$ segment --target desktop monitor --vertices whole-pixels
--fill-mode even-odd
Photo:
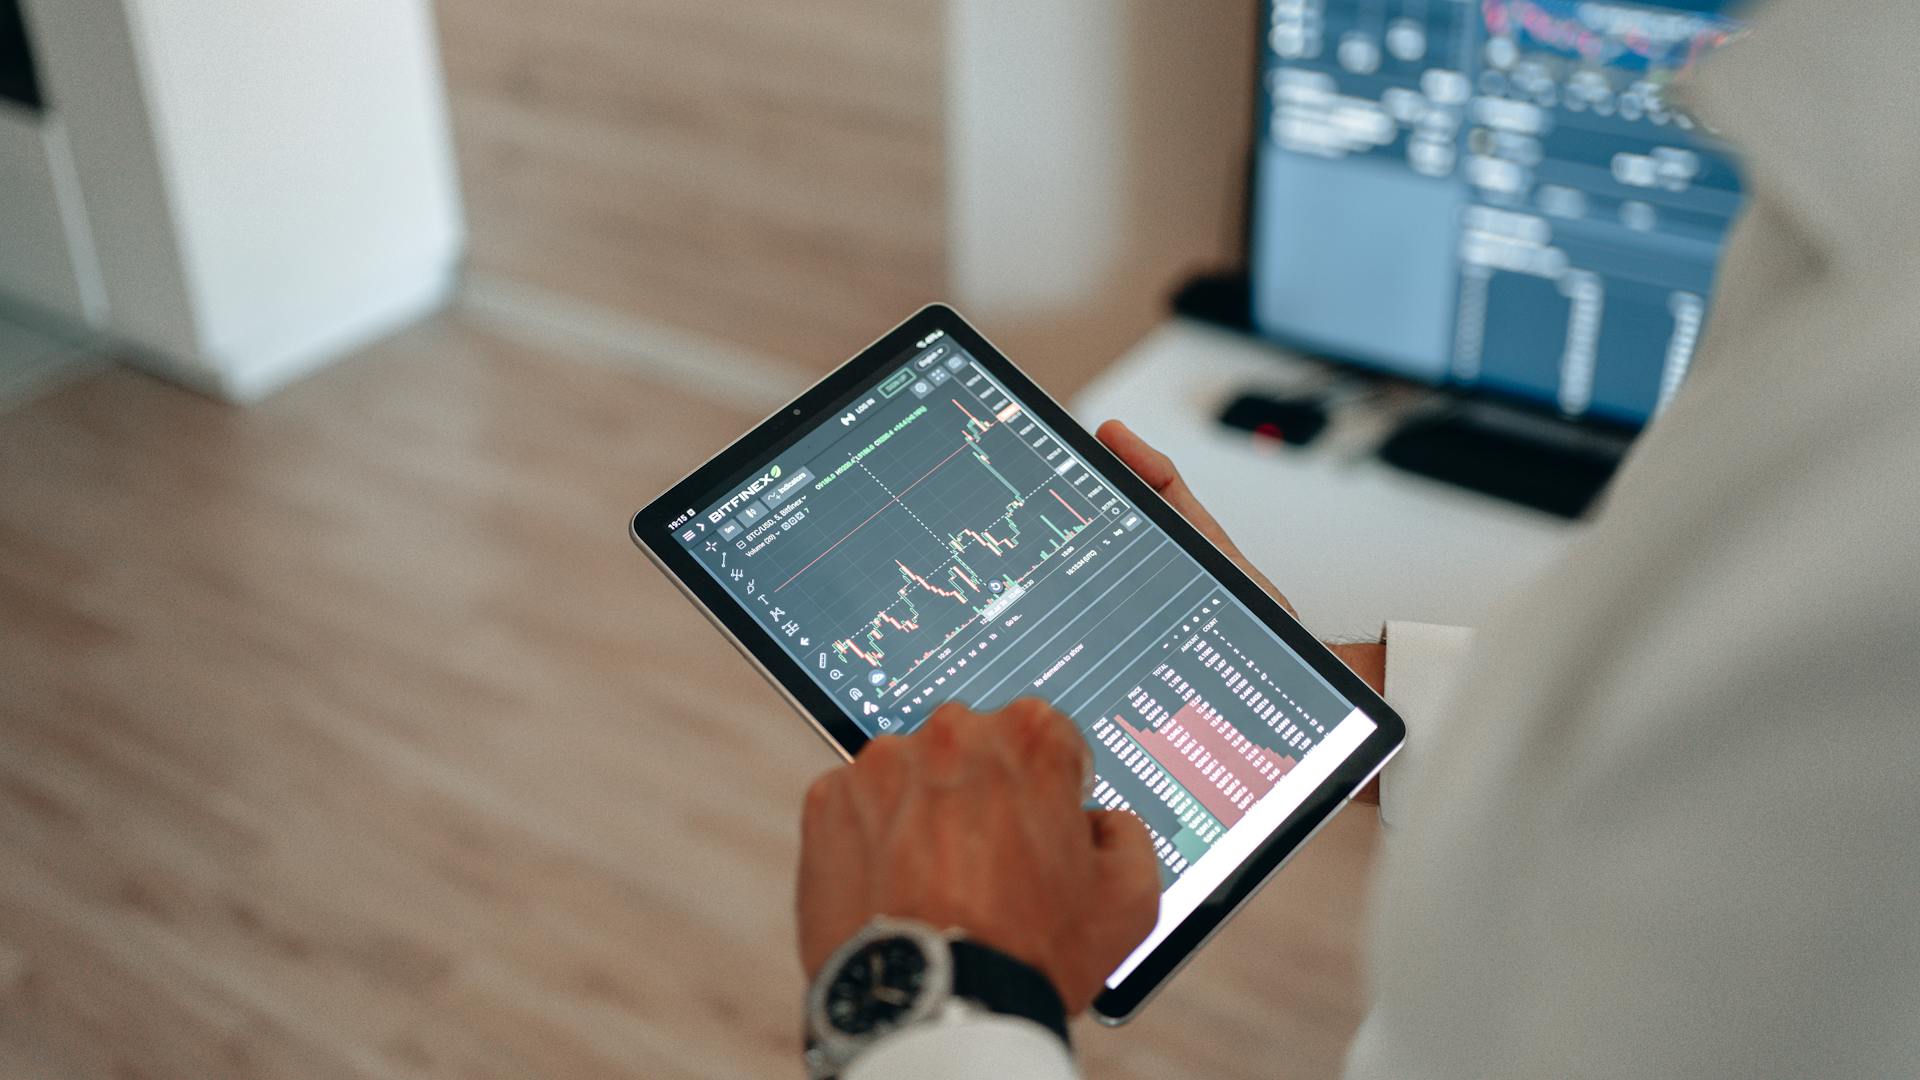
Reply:
[[[1730,152],[1683,110],[1669,93],[1675,79],[1739,31],[1715,3],[1631,3],[1588,0],[1270,0],[1265,6],[1250,228],[1250,308],[1255,331],[1280,343],[1422,382],[1539,405],[1570,417],[1632,428],[1648,422],[1670,399],[1687,371],[1708,308],[1721,246],[1743,200]]]

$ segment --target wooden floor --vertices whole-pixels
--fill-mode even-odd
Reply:
[[[599,358],[530,350],[451,315],[243,412],[122,370],[93,375],[0,420],[0,1076],[10,1079],[715,1078],[796,1076],[799,986],[788,912],[798,798],[830,754],[635,551],[623,533],[626,514],[759,414]],[[1089,1076],[1119,1080],[1332,1076],[1359,1012],[1356,936],[1376,825],[1359,812],[1337,820],[1131,1028],[1078,1032]]]

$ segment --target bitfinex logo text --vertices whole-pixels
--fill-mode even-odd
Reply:
[[[781,476],[783,471],[776,465],[732,497],[728,501],[709,513],[708,518],[711,523],[717,524]]]

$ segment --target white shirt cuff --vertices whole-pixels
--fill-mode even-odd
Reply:
[[[1407,757],[1419,753],[1423,740],[1433,737],[1443,720],[1447,702],[1473,645],[1473,631],[1467,628],[1410,622],[1388,622],[1385,631],[1385,698],[1407,723],[1407,743],[1383,773],[1380,786],[1382,823],[1391,826],[1403,820],[1404,807],[1395,797],[1394,773],[1404,771]]]
[[[886,1037],[858,1057],[843,1075],[842,1080],[1078,1080],[1078,1073],[1069,1050],[1053,1032],[1029,1020],[989,1013],[949,1022],[916,1025]]]

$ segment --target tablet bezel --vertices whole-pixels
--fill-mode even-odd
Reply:
[[[1405,724],[1369,686],[1015,365],[949,307],[934,303],[913,315],[656,498],[630,519],[630,538],[652,559],[843,757],[850,760],[868,740],[853,718],[780,647],[777,640],[674,540],[674,528],[719,495],[750,480],[770,460],[869,389],[875,381],[910,359],[918,343],[938,331],[955,340],[1104,479],[1136,506],[1309,665],[1374,722],[1376,728],[1229,877],[1120,983],[1098,996],[1092,1007],[1102,1023],[1117,1024],[1129,1020],[1333,813],[1376,774],[1405,741]]]

